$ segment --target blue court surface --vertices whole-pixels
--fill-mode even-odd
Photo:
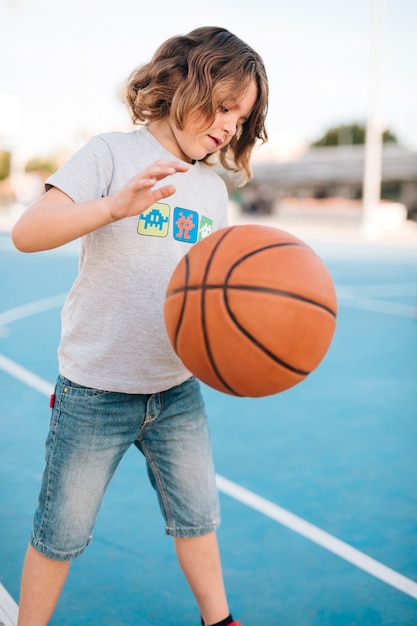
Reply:
[[[321,237],[315,232],[310,242],[323,257],[335,281],[339,303],[338,327],[330,350],[318,370],[293,389],[275,396],[259,399],[233,398],[204,387],[221,496],[223,522],[218,532],[231,610],[244,626],[417,626],[417,238],[372,243],[358,238]],[[6,233],[0,234],[0,497],[0,622],[14,624],[21,569],[43,469],[44,442],[49,420],[49,397],[56,375],[61,305],[77,270],[77,246],[26,256],[14,250]],[[198,610],[176,562],[172,540],[164,535],[163,521],[140,454],[133,448],[125,457],[106,495],[92,542],[83,557],[73,563],[68,580],[51,624],[55,626],[101,625],[108,626],[199,626]]]

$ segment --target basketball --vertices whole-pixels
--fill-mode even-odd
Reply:
[[[333,281],[323,261],[306,243],[289,233],[276,228],[260,225],[247,224],[228,227],[215,232],[193,246],[181,260],[173,273],[167,289],[164,310],[166,328],[172,346],[187,369],[204,383],[217,390],[231,395],[247,397],[263,397],[284,391],[303,381],[322,361],[331,343],[336,328],[337,301]]]

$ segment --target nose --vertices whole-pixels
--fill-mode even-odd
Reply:
[[[236,134],[237,128],[237,117],[230,113],[229,115],[225,116],[223,127],[224,130],[228,135],[233,136]]]

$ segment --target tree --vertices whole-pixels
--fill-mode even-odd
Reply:
[[[2,150],[0,150],[0,181],[7,179],[10,174],[11,160],[11,156],[10,152]]]
[[[366,128],[363,124],[354,123],[349,125],[342,125],[328,129],[323,136],[311,144],[312,147],[316,147],[365,144]],[[383,142],[386,143],[390,142],[394,143],[398,142],[397,137],[387,129],[383,134]]]
[[[30,160],[26,163],[25,170],[26,173],[30,173],[34,172],[42,175],[48,176],[54,173],[58,168],[58,164],[57,159],[53,158],[43,158],[35,157]]]

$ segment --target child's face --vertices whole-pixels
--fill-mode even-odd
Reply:
[[[257,99],[257,87],[254,80],[249,83],[248,89],[240,99],[232,102],[226,99],[218,109],[213,123],[207,128],[205,119],[201,116],[190,118],[183,130],[179,130],[169,118],[155,125],[151,123],[149,129],[164,146],[173,154],[182,160],[189,162],[202,159],[208,155],[214,153],[229,144],[239,127],[248,119]]]

